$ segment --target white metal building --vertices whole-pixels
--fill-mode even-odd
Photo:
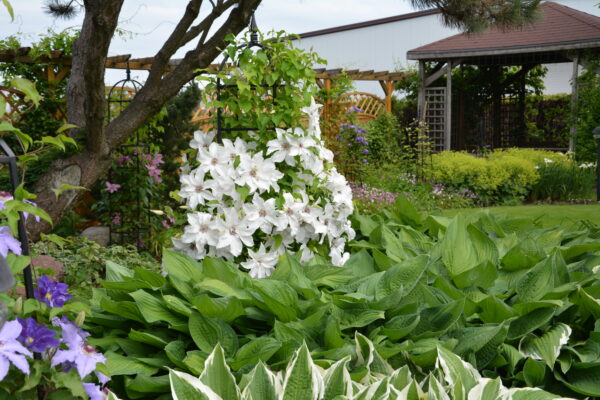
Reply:
[[[438,9],[417,12],[308,32],[299,35],[300,39],[295,41],[299,48],[312,49],[328,61],[327,68],[337,68],[371,70],[393,70],[415,64],[407,60],[407,51],[461,32],[456,29],[444,26]],[[569,80],[572,73],[571,64],[554,64],[547,66],[549,71],[545,80],[546,94],[569,93],[571,89]],[[600,17],[600,8],[596,7],[597,0],[554,0],[559,3]],[[375,82],[356,82],[357,90],[383,95],[381,87]]]

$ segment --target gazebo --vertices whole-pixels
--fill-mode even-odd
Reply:
[[[577,80],[580,65],[586,66],[586,55],[600,52],[600,18],[550,1],[541,4],[539,18],[525,27],[506,30],[493,27],[479,34],[462,33],[410,50],[407,54],[408,59],[419,61],[420,87],[418,102],[419,106],[419,119],[427,124],[429,131],[428,135],[434,151],[468,148],[463,131],[458,123],[464,120],[464,113],[469,112],[468,107],[453,107],[452,94],[452,70],[462,65],[496,68],[498,80],[489,101],[490,121],[482,135],[487,144],[495,148],[519,146],[524,144],[525,76],[535,65],[570,62],[573,66],[571,80],[571,107],[573,111],[577,100]],[[500,69],[504,66],[516,66],[520,68],[512,77],[511,82],[500,82]],[[503,103],[511,94],[516,107],[511,107],[519,114],[517,118],[508,117],[502,112]],[[505,93],[509,83],[514,85],[516,80],[523,87],[517,93]],[[576,132],[571,126],[569,147],[572,151]]]

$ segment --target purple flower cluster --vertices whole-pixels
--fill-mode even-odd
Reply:
[[[19,342],[23,344],[25,347],[34,352],[43,353],[49,348],[58,346],[60,342],[55,338],[56,334],[55,330],[48,329],[45,325],[37,323],[37,321],[33,318],[30,317],[25,320],[18,318],[17,319],[22,328],[20,335],[18,337]]]
[[[349,153],[350,158],[357,157],[362,153],[363,156],[368,156],[369,152],[368,148],[369,143],[364,135],[367,131],[367,130],[359,126],[352,124],[344,124],[346,123],[340,125],[342,130],[336,139],[341,142],[345,146],[345,151]],[[368,159],[363,157],[362,162],[364,163],[368,163]]]
[[[395,201],[398,195],[398,194],[375,188],[365,184],[358,184],[351,182],[349,183],[353,193],[353,199],[362,204],[366,208],[373,211],[384,206],[392,205]]]

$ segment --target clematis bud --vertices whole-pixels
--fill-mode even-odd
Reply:
[[[80,311],[75,321],[75,324],[79,327],[81,327],[84,323],[86,315],[84,311]]]
[[[19,296],[15,302],[14,307],[13,305],[13,310],[15,314],[22,314],[23,310],[23,298]]]

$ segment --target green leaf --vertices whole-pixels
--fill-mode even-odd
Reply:
[[[479,316],[484,323],[500,323],[512,317],[516,316],[516,312],[511,307],[507,305],[501,300],[494,296],[488,296],[478,303],[478,304],[481,309]]]
[[[185,255],[166,249],[163,252],[163,265],[168,274],[184,281],[199,282],[202,278],[202,267],[198,262]]]
[[[546,368],[544,363],[530,358],[528,358],[523,367],[523,376],[527,385],[531,387],[537,387],[542,386],[544,381],[545,373]]]
[[[89,190],[88,188],[81,186],[75,186],[67,184],[63,184],[58,188],[53,188],[51,189],[57,198],[61,195],[62,195],[65,190]]]
[[[186,302],[178,297],[169,295],[163,295],[163,299],[167,307],[171,310],[188,318],[192,314],[193,310],[190,308],[190,304]]]
[[[262,362],[259,362],[251,373],[249,384],[245,388],[242,396],[244,399],[261,400],[271,400],[277,398],[276,383],[277,378],[273,373],[268,370]]]
[[[527,314],[511,321],[507,337],[510,340],[518,339],[548,323],[554,314],[556,308],[540,308],[534,310]]]
[[[151,367],[144,363],[138,361],[133,357],[127,357],[114,353],[105,353],[106,361],[106,366],[112,376],[123,375],[134,375],[138,374],[147,375],[152,375],[158,371],[158,368]]]
[[[257,293],[256,299],[260,308],[266,311],[272,312],[281,322],[289,322],[297,319],[297,311],[298,299],[297,292],[290,287],[287,283],[266,279],[261,280],[257,280],[253,282],[253,288]]]
[[[16,88],[25,93],[27,99],[31,100],[37,107],[42,99],[42,96],[38,92],[33,82],[27,79],[21,78],[13,78],[11,81],[12,86]]]
[[[306,277],[303,266],[293,257],[286,253],[280,257],[277,267],[274,271],[270,278],[272,280],[276,280],[286,282],[307,299],[318,297],[320,292],[312,281]]]
[[[196,378],[186,373],[172,370],[169,370],[169,378],[171,390],[171,394],[174,400],[188,400],[192,399],[197,400],[226,400],[228,399],[223,399],[218,395],[209,387]]]
[[[234,377],[231,373],[225,359],[225,355],[222,347],[218,344],[217,344],[205,363],[205,367],[199,379],[223,399],[233,400],[240,399],[240,393]]]
[[[192,299],[192,303],[197,310],[201,312],[204,316],[219,318],[228,323],[232,322],[238,317],[246,314],[241,301],[235,297],[229,297],[213,298],[206,294],[203,294]]]
[[[573,366],[566,375],[565,377],[561,376],[556,370],[554,374],[556,378],[572,390],[583,395],[596,397],[600,396],[600,365],[597,363],[591,363],[589,364],[582,364]]]
[[[412,332],[418,324],[420,320],[420,316],[417,314],[411,314],[407,315],[403,315],[397,316],[393,318],[386,322],[381,332],[388,337],[391,341],[397,341],[403,338]]]
[[[168,392],[170,389],[169,375],[154,376],[138,375],[134,379],[129,381],[126,385],[127,391],[134,391],[140,393],[161,393]]]
[[[163,339],[150,333],[138,331],[132,328],[128,335],[129,338],[133,340],[141,343],[145,343],[161,349],[167,345],[167,342]]]
[[[281,342],[273,338],[264,336],[252,340],[240,348],[236,354],[234,359],[230,364],[233,370],[238,370],[247,365],[257,364],[260,361],[267,362],[271,356],[277,352],[281,347]]]
[[[163,321],[168,323],[173,326],[184,325],[186,324],[186,320],[172,313],[162,298],[157,297],[141,289],[129,294],[134,298],[136,304],[146,322],[151,323]]]
[[[14,276],[15,275],[20,274],[25,268],[31,264],[31,257],[22,255],[17,255],[11,252],[7,254],[6,260]]]
[[[460,299],[443,305],[423,309],[420,313],[420,320],[416,328],[411,332],[411,336],[430,337],[438,336],[450,328],[458,319],[462,313],[464,308],[464,299]]]
[[[233,356],[239,348],[237,333],[228,324],[217,318],[212,318],[206,317],[195,311],[189,319],[189,329],[193,340],[199,349],[207,353],[211,353],[217,344],[220,344],[229,356]]]
[[[286,370],[283,391],[282,400],[312,400],[319,397],[323,385],[322,378],[315,369],[306,344],[303,344],[290,362]]]
[[[11,18],[11,21],[14,21],[14,11],[9,1],[7,0],[2,0],[3,5],[5,6]]]
[[[74,129],[78,128],[78,126],[73,124],[66,123],[60,126],[56,133],[59,134],[67,130]]]
[[[519,302],[529,302],[542,299],[546,294],[552,290],[553,286],[553,273],[550,258],[547,258],[538,264],[524,275],[517,281],[516,290]]]
[[[520,344],[520,351],[525,355],[540,360],[538,359],[544,360],[550,369],[554,370],[554,365],[560,353],[561,347],[568,342],[572,330],[569,326],[562,323],[559,323],[551,328],[548,332],[544,333],[540,338],[533,335],[528,336],[523,339]]]

